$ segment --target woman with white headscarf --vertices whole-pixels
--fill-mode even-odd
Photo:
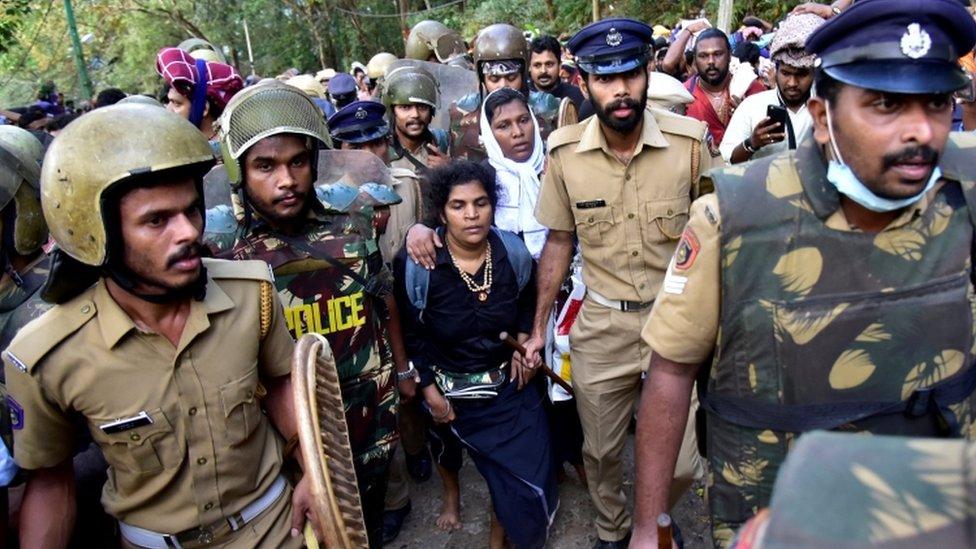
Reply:
[[[484,101],[480,123],[480,134],[490,164],[495,170],[498,189],[498,203],[495,213],[495,226],[520,235],[534,259],[538,260],[547,237],[547,229],[537,221],[534,213],[540,190],[540,178],[545,168],[545,149],[537,123],[523,94],[513,89],[501,88],[488,95]]]

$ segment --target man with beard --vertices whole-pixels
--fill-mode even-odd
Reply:
[[[530,76],[529,89],[533,91],[541,91],[550,93],[558,99],[569,97],[578,110],[585,99],[578,87],[562,81],[560,74],[561,47],[558,41],[552,36],[544,35],[533,39],[530,44],[529,74]]]
[[[75,519],[72,455],[77,421],[85,424],[110,465],[102,499],[107,511],[117,519],[126,546],[161,547],[214,543],[223,547],[298,547],[302,541],[293,534],[304,522],[311,496],[305,479],[293,491],[281,473],[285,440],[297,435],[289,370],[293,346],[265,263],[201,259],[203,214],[202,177],[215,163],[209,144],[197,128],[184,119],[159,107],[118,104],[86,114],[63,131],[47,152],[41,176],[42,210],[58,245],[41,297],[58,304],[22,329],[4,353],[16,462],[31,473],[21,512],[36,519],[20,531],[22,547],[65,547]]]
[[[395,157],[390,164],[392,167],[412,170],[418,177],[425,174],[427,170],[447,165],[451,161],[448,153],[450,146],[450,136],[446,130],[429,128],[439,101],[437,80],[425,69],[420,67],[404,66],[395,69],[386,76],[382,98],[394,129],[391,146]]]
[[[388,270],[384,267],[376,240],[374,211],[353,201],[328,206],[318,200],[313,184],[317,178],[318,150],[331,144],[328,127],[311,99],[296,88],[274,81],[246,88],[230,102],[218,122],[224,165],[241,208],[239,235],[230,255],[237,260],[260,259],[268,263],[275,274],[275,285],[284,307],[284,320],[295,339],[308,332],[326,336],[335,357],[366,526],[372,548],[382,545],[382,520],[388,468],[395,441],[397,389],[393,360],[394,339],[400,334],[388,332],[388,315],[396,316]],[[368,117],[366,112],[352,117],[356,122]],[[376,151],[386,153],[381,142]],[[377,102],[365,102],[381,109]]]
[[[771,43],[771,57],[776,66],[776,89],[765,91],[747,98],[739,105],[731,119],[720,147],[721,154],[726,162],[735,164],[777,153],[783,150],[793,150],[812,125],[812,120],[806,106],[813,83],[814,56],[804,52],[805,39],[825,21],[819,16],[807,13],[792,15],[782,22]],[[778,119],[767,115],[771,106],[787,117]]]
[[[743,97],[733,97],[728,89],[732,80],[730,70],[731,51],[728,39],[725,33],[715,28],[707,28],[698,35],[693,50],[696,74],[685,82],[686,89],[693,95],[694,101],[687,106],[686,115],[707,122],[713,147],[719,147],[723,141],[726,128],[736,107],[744,98],[767,90],[757,78],[751,83]]]
[[[821,57],[815,80],[816,95],[808,104],[814,127],[797,149],[711,173],[716,192],[696,201],[644,334],[653,351],[638,418],[636,494],[637,537],[641,547],[656,547],[655,518],[668,508],[668,486],[693,385],[697,378],[702,408],[708,411],[707,438],[712,475],[708,498],[716,544],[727,544],[737,526],[767,504],[783,458],[801,433],[819,429],[918,437],[972,437],[976,399],[973,395],[973,251],[976,198],[973,136],[950,133],[954,92],[969,83],[956,59],[976,44],[976,22],[957,0],[864,0],[823,24],[806,40],[806,52]]]
[[[549,162],[537,203],[536,218],[550,230],[539,262],[538,299],[531,338],[525,343],[530,367],[540,364],[550,310],[568,271],[578,236],[587,295],[570,335],[574,390],[584,436],[583,454],[590,494],[596,508],[597,547],[626,547],[631,523],[626,507],[621,457],[649,351],[639,336],[664,277],[665,269],[686,221],[690,202],[700,194],[699,177],[711,161],[703,145],[706,129],[702,122],[662,111],[645,109],[648,84],[647,65],[652,28],[635,20],[614,18],[587,25],[568,42],[598,116],[556,131],[549,137]],[[686,456],[682,457],[674,486],[674,501],[689,486],[699,469],[692,422],[688,422]]]

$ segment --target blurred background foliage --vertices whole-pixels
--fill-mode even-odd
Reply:
[[[373,54],[384,50],[402,56],[406,29],[422,19],[437,19],[460,31],[466,40],[471,40],[480,28],[496,22],[506,22],[536,33],[571,34],[592,20],[593,0],[106,0],[72,0],[86,61],[95,91],[116,86],[129,93],[157,93],[161,82],[154,69],[154,56],[161,47],[175,45],[187,37],[198,36],[218,45],[245,76],[250,73],[243,21],[248,23],[254,56],[253,71],[260,76],[273,76],[291,67],[310,73],[327,66],[346,71],[354,60],[366,63]],[[63,0],[0,0],[0,107],[21,105],[32,101],[41,82],[52,79],[68,98],[82,99],[73,62]],[[681,19],[698,17],[702,13],[714,21],[719,0],[598,0],[601,17],[630,16],[654,24],[674,25]],[[774,22],[799,3],[795,0],[734,0],[733,27],[748,13]]]

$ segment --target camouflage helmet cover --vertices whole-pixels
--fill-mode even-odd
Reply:
[[[315,139],[328,147],[332,145],[328,127],[321,111],[307,94],[296,88],[277,81],[270,81],[252,86],[240,92],[230,101],[218,120],[218,135],[225,166],[232,185],[238,185],[243,181],[240,160],[246,150],[265,137],[280,134],[299,134]]]
[[[216,162],[208,140],[187,120],[167,110],[140,104],[117,104],[92,111],[69,124],[50,145],[42,167],[40,181],[43,213],[52,234],[63,251],[86,266],[101,266],[107,261],[107,230],[103,213],[103,198],[107,190],[135,176],[161,173],[180,168],[187,169],[201,178]]]
[[[13,240],[15,251],[20,254],[27,255],[39,250],[47,239],[48,230],[41,211],[39,183],[42,159],[44,153],[42,143],[28,131],[15,126],[3,125],[0,129],[0,209],[5,208],[13,199],[15,206],[14,214]]]
[[[402,66],[394,69],[386,76],[383,89],[382,98],[388,110],[392,112],[392,105],[406,105],[418,103],[428,105],[433,109],[437,109],[439,98],[439,86],[435,77],[428,71],[422,67],[410,66]]]
[[[412,28],[405,46],[405,58],[428,61],[432,53],[440,63],[447,63],[467,52],[463,41],[458,33],[439,22],[430,20],[426,20],[418,23]]]

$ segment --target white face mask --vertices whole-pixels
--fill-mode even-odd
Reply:
[[[827,179],[835,186],[839,193],[843,194],[860,205],[872,211],[879,212],[891,212],[909,206],[923,197],[935,184],[941,176],[941,169],[936,165],[924,189],[916,195],[901,199],[891,199],[880,197],[875,194],[861,182],[853,171],[844,161],[835,140],[832,124],[829,101],[826,105],[826,115],[831,148],[834,158],[828,162]]]

